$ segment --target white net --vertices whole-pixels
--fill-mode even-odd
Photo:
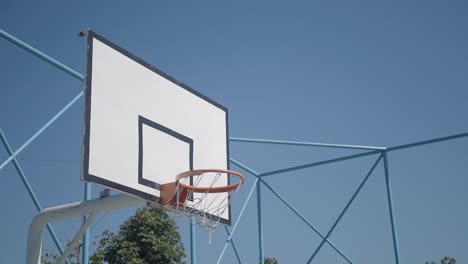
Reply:
[[[229,214],[229,207],[234,195],[242,184],[244,178],[240,177],[241,182],[233,188],[221,188],[227,186],[226,180],[228,176],[226,172],[214,171],[198,171],[199,174],[195,174],[191,176],[180,179],[172,196],[165,204],[162,204],[169,214],[176,216],[181,216],[193,218],[196,224],[205,228],[211,233],[217,226],[221,219],[226,219]]]

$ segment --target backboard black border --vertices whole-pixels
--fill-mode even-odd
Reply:
[[[120,53],[148,69],[170,81],[180,87],[212,104],[225,112],[226,128],[226,168],[230,170],[229,155],[229,138],[228,115],[228,109],[222,105],[218,103],[176,79],[117,45],[91,30],[87,30],[86,59],[85,88],[84,105],[83,149],[82,156],[82,171],[81,176],[82,180],[93,183],[138,197],[159,204],[160,198],[156,196],[98,177],[89,173],[89,155],[90,133],[91,107],[92,79],[93,40],[96,39]],[[228,219],[221,218],[220,222],[226,225],[231,225],[231,208],[229,204]],[[228,177],[228,184],[230,184],[230,177]]]

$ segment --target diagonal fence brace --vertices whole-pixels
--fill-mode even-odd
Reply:
[[[311,263],[314,258],[322,247],[327,239],[328,239],[348,209],[363,187],[367,181],[382,158],[383,154],[382,153],[374,163],[369,171],[362,181],[361,183],[354,193],[349,201],[336,220],[333,225],[317,248],[309,259],[308,258],[307,264]]]

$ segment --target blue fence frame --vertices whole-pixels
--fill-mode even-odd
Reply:
[[[329,245],[349,264],[355,263],[349,258],[328,239],[376,168],[383,161],[387,199],[391,229],[395,263],[400,264],[398,238],[392,197],[391,180],[389,171],[388,152],[394,151],[461,138],[468,137],[468,132],[390,147],[384,147],[349,145],[291,141],[263,139],[239,138],[231,137],[229,142],[240,142],[258,144],[297,145],[295,146],[366,150],[366,152],[320,161],[263,173],[259,173],[233,158],[229,159],[231,163],[243,169],[255,179],[243,204],[237,219],[231,229],[224,227],[228,238],[216,262],[220,264],[228,246],[231,245],[235,254],[238,263],[242,263],[240,254],[233,240],[233,236],[248,204],[255,190],[256,190],[259,250],[259,262],[264,263],[264,250],[262,208],[262,186],[273,194],[322,239],[320,243],[309,258],[306,263],[311,263],[325,243]],[[321,232],[290,203],[265,181],[263,178],[283,173],[364,157],[377,155],[378,157],[331,227],[325,234]],[[0,170],[4,169],[10,162],[13,164],[37,210],[41,211],[42,207],[18,160],[17,156],[44,132],[74,104],[84,95],[82,90],[56,114],[15,151],[10,146],[6,136],[0,128],[0,138],[9,156],[6,160],[0,164]],[[0,28],[0,37],[1,37],[80,81],[85,80],[83,75],[8,33]],[[192,221],[190,222],[191,264],[196,264],[195,228]],[[89,242],[89,231],[86,231],[83,240],[82,264],[88,264]],[[46,226],[60,254],[64,252],[63,248],[51,224]],[[84,200],[90,200],[91,184],[84,183]],[[87,221],[85,216],[83,221]]]

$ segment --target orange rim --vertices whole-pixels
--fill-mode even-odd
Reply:
[[[203,169],[199,170],[195,170],[183,172],[176,176],[176,184],[182,187],[193,191],[199,193],[199,192],[216,193],[229,192],[234,190],[241,186],[245,180],[245,177],[240,173],[235,171],[220,169]],[[203,174],[208,172],[219,173],[224,173],[232,175],[237,177],[241,180],[236,183],[230,185],[217,187],[198,187],[189,185],[179,182],[180,179]]]

